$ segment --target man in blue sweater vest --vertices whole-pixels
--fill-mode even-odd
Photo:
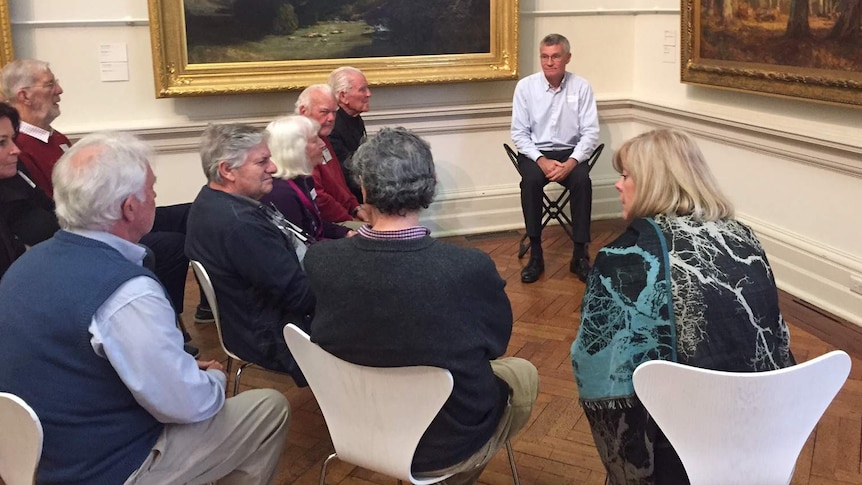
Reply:
[[[97,133],[80,140],[60,160],[52,171],[57,215],[62,229],[52,238],[33,247],[12,265],[0,283],[0,391],[15,393],[31,405],[43,424],[44,442],[36,480],[40,484],[70,483],[133,484],[203,483],[264,484],[271,481],[285,442],[290,407],[283,395],[273,390],[253,390],[225,400],[225,376],[218,361],[196,361],[183,350],[183,339],[164,288],[142,264],[145,250],[136,242],[152,228],[155,211],[155,177],[149,165],[150,148],[134,136],[117,133]]]

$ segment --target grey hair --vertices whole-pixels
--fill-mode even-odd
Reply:
[[[232,169],[240,166],[244,163],[249,151],[254,147],[267,140],[267,134],[264,130],[245,124],[209,124],[201,136],[200,158],[203,170],[208,182],[222,183],[222,179],[219,173],[219,163],[223,161]]]
[[[53,169],[52,178],[57,219],[63,229],[84,229],[109,231],[122,216],[122,203],[132,194],[140,201],[146,200],[145,189],[148,168],[152,150],[149,145],[131,134],[116,132],[97,132],[83,138],[72,146],[59,160]]]
[[[560,45],[563,47],[564,55],[570,53],[570,44],[567,38],[560,34],[553,33],[545,36],[542,40],[540,45],[549,46]]]
[[[0,81],[5,96],[9,103],[16,103],[17,93],[20,89],[34,85],[38,81],[38,77],[50,69],[48,62],[31,59],[17,59],[5,65],[0,73]]]
[[[301,175],[310,175],[313,168],[306,151],[308,139],[317,136],[320,126],[317,122],[305,116],[297,115],[290,115],[276,119],[267,126],[266,131],[268,132],[271,157],[277,168],[275,177],[286,179],[291,179]]]
[[[295,104],[295,113],[300,115],[300,109],[304,107],[305,109],[310,111],[312,108],[312,101],[315,93],[321,92],[335,100],[335,94],[332,87],[327,84],[315,84],[307,87],[300,93]]]
[[[355,75],[363,75],[362,71],[351,66],[342,66],[332,71],[329,77],[328,82],[336,97],[343,92],[347,92],[354,87],[352,81]]]
[[[352,160],[353,168],[365,192],[365,201],[384,214],[401,216],[428,207],[434,198],[436,186],[436,176],[434,163],[429,144],[413,132],[403,127],[381,129],[377,134],[361,145],[355,153]]]

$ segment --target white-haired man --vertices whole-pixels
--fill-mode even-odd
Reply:
[[[202,187],[189,212],[186,252],[190,259],[201,262],[211,277],[219,301],[219,311],[226,322],[222,329],[225,346],[243,359],[269,369],[289,373],[299,385],[306,385],[304,376],[287,348],[282,331],[286,323],[294,323],[306,329],[315,305],[315,299],[296,253],[298,243],[286,227],[282,215],[273,208],[258,201],[273,189],[273,175],[277,170],[268,147],[266,131],[244,124],[212,124],[203,132],[200,150],[202,165],[208,184]]]
[[[334,149],[336,157],[341,161],[348,186],[359,202],[363,202],[363,197],[359,184],[356,180],[351,169],[350,159],[367,135],[364,122],[360,114],[369,110],[369,103],[371,92],[366,77],[360,70],[350,66],[344,66],[336,69],[330,74],[328,82],[335,95],[338,106],[334,127],[330,135],[330,140]]]
[[[44,443],[36,483],[80,483],[129,484],[200,483],[221,480],[225,483],[270,483],[283,448],[290,408],[284,396],[274,390],[255,390],[224,400],[225,376],[218,361],[197,361],[183,351],[183,340],[164,289],[152,273],[141,265],[146,250],[135,243],[151,229],[155,215],[155,177],[149,165],[150,148],[134,136],[116,133],[98,133],[83,138],[60,159],[53,171],[57,215],[62,228],[51,239],[33,247],[12,265],[0,283],[0,389],[20,396],[34,408],[44,429]]]
[[[20,129],[15,140],[21,151],[19,158],[32,182],[49,197],[53,198],[52,170],[59,159],[71,144],[67,137],[51,126],[60,113],[60,96],[64,91],[47,62],[33,59],[17,59],[3,66],[0,76],[7,101],[20,112]],[[151,249],[155,257],[153,264],[154,271],[166,289],[178,316],[182,311],[188,263],[183,251],[187,216],[190,204],[179,204],[157,208],[154,230],[141,238],[141,243]],[[201,294],[201,303],[194,317],[199,321],[213,321],[212,316]]]
[[[324,162],[314,167],[312,175],[315,183],[316,203],[324,220],[337,223],[345,223],[355,229],[368,220],[368,216],[364,208],[350,190],[343,172],[342,166],[329,139],[330,134],[334,127],[338,106],[332,88],[325,84],[315,84],[308,87],[301,92],[296,102],[295,112],[312,119],[320,124],[319,136],[326,146],[323,156]]]

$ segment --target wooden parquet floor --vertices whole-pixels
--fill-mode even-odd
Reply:
[[[517,260],[517,246],[520,235],[515,231],[480,236],[448,238],[455,244],[479,248],[491,255],[500,273],[507,281],[507,292],[512,303],[515,322],[507,354],[527,358],[535,364],[540,374],[540,394],[529,424],[513,442],[521,481],[524,485],[603,484],[605,473],[595,450],[587,422],[577,402],[577,391],[569,358],[569,347],[576,334],[584,285],[567,269],[572,245],[558,227],[550,227],[544,233],[546,272],[538,282],[529,285],[521,284],[519,274],[527,259]],[[799,458],[792,485],[862,484],[862,450],[862,331],[782,292],[781,299],[782,310],[791,327],[791,345],[797,360],[801,362],[837,348],[847,350],[853,358],[851,376],[810,437]],[[282,391],[291,402],[292,414],[287,444],[276,480],[278,484],[312,485],[317,483],[322,462],[333,451],[326,426],[312,393],[307,389],[297,388],[288,377],[250,368],[243,373],[241,389],[269,387]],[[189,276],[184,320],[204,358],[225,359],[219,347],[214,324],[191,324],[198,295],[197,286]],[[329,467],[326,484],[357,485],[396,484],[396,480],[335,460]],[[488,466],[479,483],[490,485],[510,485],[512,481],[505,451],[501,451]],[[625,227],[620,220],[594,222],[593,229],[592,257],[600,247],[614,239]]]

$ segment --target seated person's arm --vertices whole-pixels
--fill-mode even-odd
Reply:
[[[280,233],[260,225],[244,225],[228,234],[226,241],[226,251],[234,256],[234,266],[242,278],[255,288],[268,292],[281,300],[287,308],[296,313],[311,314],[316,303],[306,275],[302,269],[293,248],[288,248],[288,244]]]
[[[197,361],[183,350],[183,337],[176,325],[176,315],[160,284],[152,278],[140,276],[126,282],[99,308],[90,327],[92,345],[97,354],[108,359],[138,403],[162,423],[194,423],[210,418],[220,410],[224,402],[225,375],[217,370],[201,371]]]
[[[519,85],[514,94],[512,110],[511,137],[519,153],[535,161],[543,156],[532,140],[531,114],[529,109],[525,86]]]
[[[586,84],[578,93],[579,99],[579,110],[578,114],[579,138],[570,158],[574,159],[579,163],[588,160],[599,143],[599,136],[600,132],[597,111],[596,102],[590,86]]]

